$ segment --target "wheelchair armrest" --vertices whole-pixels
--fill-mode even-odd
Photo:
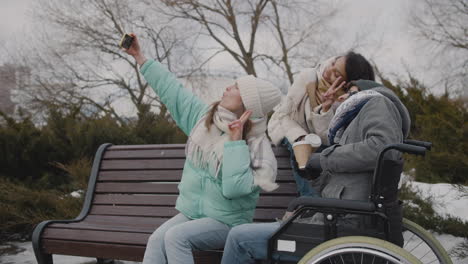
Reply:
[[[362,211],[371,212],[375,211],[375,207],[374,203],[365,201],[347,200],[327,198],[313,197],[308,197],[305,196],[294,199],[289,205],[287,211],[293,211],[300,206],[304,206],[316,208],[325,208],[329,209],[331,208],[340,209],[344,209]]]
[[[425,147],[421,146],[407,144],[397,143],[399,144],[394,144],[386,146],[386,149],[395,149],[402,152],[411,154],[415,155],[419,155],[424,156],[426,152],[427,149]]]
[[[414,140],[407,139],[406,141],[405,139],[403,143],[407,144],[412,145],[423,147],[427,149],[427,150],[431,150],[432,146],[432,143],[430,142]]]

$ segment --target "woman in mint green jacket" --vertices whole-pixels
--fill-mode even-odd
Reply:
[[[132,35],[134,40],[131,46],[126,52],[134,57],[141,68],[141,73],[168,109],[176,123],[189,137],[186,146],[186,160],[181,181],[179,185],[179,196],[176,203],[176,208],[180,213],[164,223],[149,237],[143,263],[193,263],[192,250],[203,250],[223,248],[228,232],[233,226],[252,222],[254,213],[260,190],[272,191],[277,188],[276,177],[277,164],[268,139],[265,133],[267,126],[266,116],[280,100],[281,94],[279,90],[268,82],[261,80],[250,75],[238,78],[234,84],[226,88],[221,101],[209,106],[183,87],[165,67],[153,60],[147,60],[142,53],[136,36]]]

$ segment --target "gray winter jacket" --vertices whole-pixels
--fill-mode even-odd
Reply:
[[[406,108],[395,94],[390,90],[374,82],[368,81],[358,81],[357,85],[369,85],[380,86],[372,89],[383,95],[370,99],[362,108],[358,114],[345,130],[338,143],[324,150],[321,154],[320,161],[323,171],[321,177],[321,195],[325,198],[332,198],[354,200],[367,200],[370,194],[370,190],[373,172],[376,166],[378,154],[386,145],[394,143],[400,143],[408,136],[410,125],[410,119],[409,114]],[[400,154],[397,152],[388,152],[388,158],[398,158]]]
[[[395,94],[390,90],[375,82],[359,80],[361,81],[352,82],[363,90],[373,89],[383,95],[371,98],[361,109],[357,115],[344,131],[337,144],[321,151],[320,162],[323,171],[314,186],[319,186],[322,198],[329,198],[368,201],[370,194],[373,172],[376,166],[379,153],[387,144],[400,143],[409,135],[410,117],[406,108]],[[353,226],[357,228],[366,226],[364,218],[354,215],[348,215],[339,219],[338,225]],[[322,213],[309,217],[296,219],[295,222],[321,225],[324,221]],[[391,159],[399,159],[401,154],[396,151],[389,151],[385,157]]]

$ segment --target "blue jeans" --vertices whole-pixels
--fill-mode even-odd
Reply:
[[[223,248],[230,229],[229,226],[211,218],[204,218],[192,220],[180,213],[163,224],[149,237],[142,264],[163,264],[167,263],[174,264],[182,263],[186,264],[194,263],[192,250],[198,250],[219,249]]]
[[[280,222],[274,222],[270,223],[256,223],[239,225],[232,228],[227,238],[221,263],[224,264],[246,264],[255,263],[256,260],[266,259],[267,255],[267,244],[270,237],[280,226]]]
[[[290,159],[292,170],[293,176],[296,183],[297,189],[301,197],[302,196],[311,196],[318,197],[319,193],[310,185],[309,181],[301,177],[295,169],[294,170],[295,166],[293,164],[295,160],[294,153],[292,146],[287,139],[288,138],[284,138],[282,142],[282,144],[286,146],[288,149],[290,153]]]

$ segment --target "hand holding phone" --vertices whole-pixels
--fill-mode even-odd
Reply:
[[[132,34],[124,34],[120,43],[119,46],[123,48],[126,53],[134,57],[138,65],[142,66],[145,62],[147,60],[143,53],[141,52],[138,38],[135,34],[131,33]]]
[[[119,45],[121,48],[128,49],[130,48],[134,40],[134,37],[126,33],[122,36],[120,43],[119,44]]]

